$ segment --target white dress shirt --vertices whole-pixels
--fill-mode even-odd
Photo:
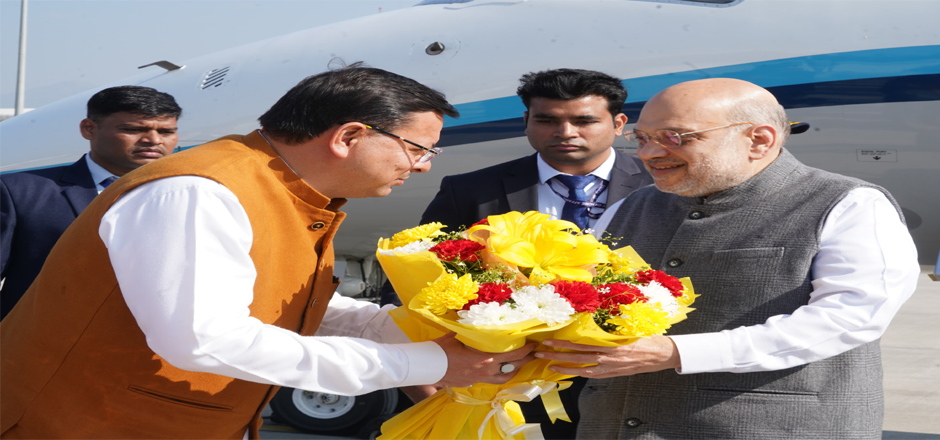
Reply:
[[[248,315],[256,272],[249,254],[253,233],[246,213],[233,193],[216,181],[194,176],[180,176],[152,181],[124,194],[103,216],[98,232],[107,249],[126,303],[146,337],[149,348],[173,365],[184,370],[207,372],[255,382],[344,395],[358,395],[385,388],[435,383],[443,377],[447,367],[446,355],[435,342],[410,343],[387,314],[389,309],[334,294],[316,336],[304,336],[260,321]]]
[[[90,154],[85,154],[85,161],[96,187],[97,191],[100,194],[104,190],[104,186],[100,183],[110,177],[119,177],[116,176],[99,165],[91,159]]]
[[[812,292],[808,303],[789,314],[772,316],[761,325],[745,326],[719,332],[670,336],[677,346],[681,360],[680,374],[712,372],[746,372],[780,370],[832,357],[881,337],[893,317],[915,289],[920,270],[915,246],[907,229],[900,220],[896,210],[881,191],[870,188],[858,188],[851,191],[833,208],[824,222],[820,238],[820,249],[811,266]],[[605,231],[622,201],[608,209],[598,222],[597,231]]]
[[[550,165],[538,153],[537,158],[537,165],[539,174],[538,197],[539,212],[551,215],[553,219],[560,219],[566,201],[557,193],[568,195],[569,190],[567,187],[555,180],[549,180],[557,175],[566,174],[555,169]],[[592,194],[597,188],[601,179],[609,183],[616,156],[615,151],[611,148],[609,157],[599,166],[589,174],[599,178],[585,187],[585,193]],[[595,201],[599,203],[606,203],[609,191],[609,187],[601,193]],[[588,227],[592,228],[599,219],[588,218]],[[601,209],[593,208],[589,211],[593,213],[601,212]]]

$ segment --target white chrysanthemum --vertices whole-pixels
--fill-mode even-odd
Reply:
[[[486,303],[480,303],[470,306],[467,311],[462,310],[457,312],[459,317],[462,318],[457,321],[463,324],[481,326],[510,324],[523,321],[527,319],[519,310],[512,308],[511,304],[507,303],[500,304],[496,302],[488,302]]]
[[[576,312],[567,300],[554,291],[554,286],[550,285],[545,285],[540,288],[533,286],[525,286],[518,290],[514,291],[511,297],[515,302],[517,307],[523,314],[529,318],[536,318],[551,326],[567,321]]]
[[[669,318],[675,316],[679,309],[679,304],[677,300],[668,289],[656,281],[651,281],[647,286],[638,286],[639,290],[649,299],[649,303],[659,303],[662,310],[668,313]]]
[[[379,250],[380,254],[385,255],[394,255],[396,252],[400,254],[412,254],[420,252],[424,252],[435,246],[435,242],[428,240],[420,240],[389,250]]]

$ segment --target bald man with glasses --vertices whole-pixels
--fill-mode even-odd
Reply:
[[[580,399],[582,417],[577,436],[584,439],[651,438],[716,439],[795,438],[880,438],[883,418],[882,366],[878,341],[897,310],[914,291],[919,271],[916,250],[897,203],[885,189],[863,181],[807,167],[782,147],[791,131],[785,112],[768,91],[742,80],[720,78],[679,83],[648,100],[629,139],[637,145],[639,155],[656,184],[639,190],[605,212],[596,228],[632,247],[653,267],[678,277],[691,277],[697,294],[696,311],[669,330],[669,336],[654,336],[623,347],[593,347],[554,340],[546,342],[574,353],[538,353],[540,358],[594,365],[583,368],[552,367],[556,371],[590,378]]]

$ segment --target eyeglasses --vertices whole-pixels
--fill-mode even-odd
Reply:
[[[427,163],[436,156],[440,155],[443,150],[437,147],[428,148],[387,131],[378,127],[366,124],[362,124],[368,128],[379,132],[396,138],[402,141],[425,150],[427,152],[415,163]]]
[[[689,132],[685,133],[681,133],[671,130],[656,130],[653,135],[637,130],[625,133],[624,135],[628,142],[637,147],[643,147],[652,139],[661,145],[666,148],[679,148],[682,144],[682,137],[688,135],[737,126],[747,124],[755,124],[752,122],[739,122],[728,125]]]

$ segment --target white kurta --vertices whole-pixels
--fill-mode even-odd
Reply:
[[[126,302],[152,350],[174,366],[186,370],[214,373],[249,381],[344,395],[358,395],[381,389],[438,382],[446,373],[447,363],[445,352],[434,342],[410,343],[389,317],[390,306],[383,308],[334,294],[316,336],[302,336],[294,332],[263,323],[249,315],[256,272],[249,255],[253,233],[246,213],[232,192],[213,180],[192,176],[179,176],[152,181],[124,194],[103,216],[99,230]]]
[[[770,317],[765,323],[718,332],[670,336],[677,346],[681,360],[680,374],[712,372],[746,372],[778,370],[797,366],[831,357],[880,338],[898,310],[914,291],[920,271],[915,246],[908,230],[900,220],[897,211],[881,191],[870,188],[858,188],[849,192],[830,212],[821,231],[820,248],[811,266],[812,292],[808,303],[789,314]],[[623,201],[609,207],[598,221],[595,235],[600,238]]]

